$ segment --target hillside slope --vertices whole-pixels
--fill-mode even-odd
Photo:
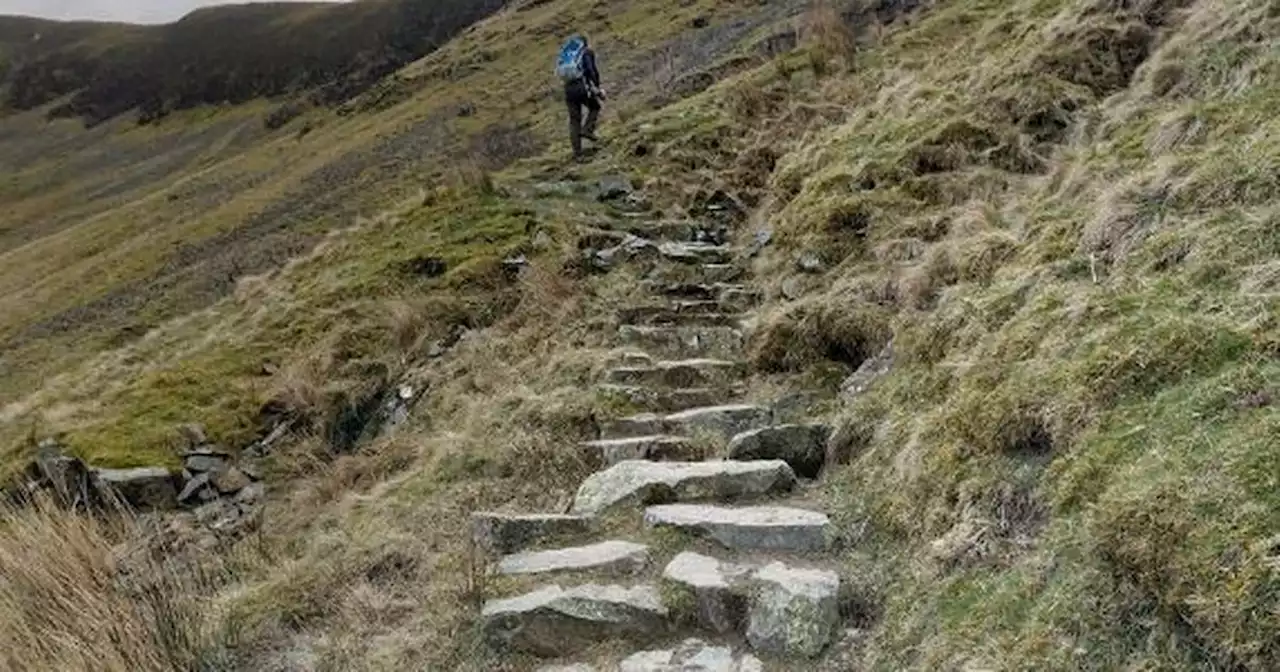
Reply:
[[[87,162],[101,147],[176,145],[153,158],[166,168],[125,189],[90,166],[68,174],[36,161],[0,187],[19,224],[0,231],[14,245],[0,257],[5,439],[25,456],[24,436],[62,431],[73,448],[99,464],[172,462],[180,422],[203,422],[223,443],[244,447],[282,416],[297,432],[270,460],[271,501],[258,535],[187,555],[174,525],[163,529],[166,580],[189,636],[174,654],[145,637],[155,613],[121,607],[132,638],[99,639],[56,600],[24,600],[0,587],[0,643],[20,651],[61,623],[86,650],[134,645],[161,660],[218,669],[536,669],[536,661],[494,653],[477,632],[480,602],[510,587],[478,564],[467,521],[475,509],[560,511],[592,467],[572,445],[599,436],[601,421],[636,409],[595,386],[624,355],[613,350],[621,307],[643,297],[643,266],[593,274],[581,257],[636,221],[596,200],[595,179],[620,171],[634,179],[654,218],[695,219],[741,208],[734,243],[759,249],[748,263],[766,300],[746,324],[750,376],[740,394],[834,426],[827,472],[807,496],[830,512],[841,531],[842,641],[814,664],[873,670],[1271,670],[1280,667],[1278,550],[1280,234],[1275,217],[1280,12],[1270,0],[1055,0],[816,3],[796,19],[791,3],[547,1],[508,8],[372,89],[338,114],[314,110],[277,133],[262,129],[254,106],[180,114],[156,128],[40,126],[66,156]],[[605,147],[588,166],[567,168],[561,105],[543,59],[572,28],[594,35],[613,95]],[[406,379],[429,392],[397,433],[367,442],[338,441],[350,410]],[[0,540],[0,570],[37,565],[65,529]],[[39,119],[18,114],[0,126],[5,147],[24,147]],[[79,669],[75,651],[55,650],[27,665]],[[28,595],[58,580],[21,573]],[[65,221],[49,215],[99,189]],[[611,660],[620,651],[606,642],[587,656]],[[520,255],[530,266],[515,274],[502,260]]]
[[[207,104],[240,103],[262,97],[308,93],[319,103],[344,102],[397,68],[424,55],[467,26],[504,5],[503,1],[423,3],[405,0],[370,0],[348,3],[260,3],[200,9],[171,24],[156,26],[58,22],[0,16],[0,109],[29,110],[70,95],[70,99],[49,111],[52,116],[77,117],[92,125],[134,110],[144,120],[153,120],[174,111]]]
[[[257,409],[272,391],[262,385],[262,367],[328,338],[323,320],[311,331],[285,321],[262,331],[233,327],[245,340],[214,351],[204,347],[147,358],[164,385],[165,408],[157,409],[150,383],[135,391],[140,359],[119,355],[170,320],[211,307],[252,316],[257,309],[245,304],[218,304],[246,283],[310,249],[327,234],[470,172],[500,167],[563,139],[563,111],[544,63],[524,56],[531,42],[553,52],[567,21],[598,28],[610,55],[610,75],[620,112],[649,108],[672,72],[695,71],[709,49],[732,49],[740,41],[749,41],[780,7],[726,6],[720,24],[708,30],[692,30],[689,23],[707,8],[694,4],[680,9],[688,18],[668,28],[654,6],[612,16],[542,5],[509,12],[474,38],[453,43],[337,111],[317,109],[272,132],[262,127],[263,103],[193,110],[141,128],[122,118],[86,131],[70,121],[45,122],[30,112],[0,120],[7,177],[0,190],[8,215],[0,234],[11,248],[1,251],[0,369],[11,383],[0,390],[3,441],[10,446],[32,429],[68,431],[95,458],[123,466],[145,464],[167,456],[176,418],[198,411],[217,437],[238,443],[254,432]],[[318,310],[345,301],[349,289],[339,284],[340,295],[327,297],[319,286],[296,306],[313,320]],[[363,260],[377,269],[427,253],[409,245]],[[385,278],[399,294],[417,285],[417,277],[395,275]],[[174,327],[208,334],[210,322]],[[58,422],[44,421],[52,405]],[[668,57],[685,44],[688,55]]]

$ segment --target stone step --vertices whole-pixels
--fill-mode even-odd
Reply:
[[[537,667],[536,672],[764,672],[764,664],[750,652],[737,652],[728,644],[710,644],[700,639],[689,638],[670,648],[637,652],[616,663],[603,667],[583,663]]]
[[[731,261],[733,257],[732,250],[729,246],[704,243],[695,243],[667,241],[658,244],[658,251],[664,258],[675,262],[692,265],[717,264],[725,264]]]
[[[657,528],[672,528],[707,537],[730,549],[810,552],[826,550],[830,542],[832,529],[828,516],[819,512],[780,506],[761,506],[731,507],[702,504],[666,504],[648,507],[644,516],[646,525]]]
[[[667,608],[663,605],[657,588],[651,585],[642,585],[630,588],[616,585],[587,584],[568,588],[551,585],[521,596],[487,601],[481,609],[481,630],[487,644],[498,651],[526,653],[543,657],[565,657],[594,646],[604,641],[621,639],[643,644],[658,640],[669,632]]]
[[[685,612],[677,614],[677,618],[694,622],[700,627],[721,634],[740,632],[746,620],[749,594],[745,582],[755,567],[727,562],[686,550],[670,561],[662,573],[662,580],[672,597],[671,601],[683,605]]]
[[[722,289],[715,299],[726,312],[743,312],[753,309],[763,301],[763,294],[758,290],[740,286],[729,286]]]
[[[738,398],[744,393],[740,385],[727,385],[719,387],[687,388],[670,389],[623,385],[603,384],[598,386],[599,392],[608,397],[618,399],[647,412],[662,413],[672,413],[700,407],[712,406],[729,402]]]
[[[706,435],[727,441],[739,433],[770,424],[772,420],[772,411],[769,407],[747,404],[734,404],[691,409],[668,415],[663,418],[663,427],[670,428],[669,433],[695,437],[701,435]]]
[[[641,366],[652,365],[658,360],[652,355],[646,352],[632,349],[634,350],[619,350],[612,353],[609,358],[610,362],[615,365],[628,366]]]
[[[625,263],[636,262],[655,261],[663,257],[655,243],[647,239],[625,234],[620,239],[614,238],[612,232],[596,232],[587,234],[579,239],[578,245],[588,263],[599,270],[608,270]]]
[[[763,298],[761,292],[743,285],[720,283],[705,284],[701,283],[670,283],[650,280],[643,283],[644,288],[651,293],[678,299],[715,302],[725,312],[740,312],[750,310],[759,304]]]
[[[624,461],[590,476],[581,484],[571,510],[578,515],[596,515],[622,506],[651,504],[661,502],[706,501],[727,501],[745,498],[756,498],[790,491],[796,484],[794,473],[783,461],[738,462],[734,461],[674,462]]]
[[[745,270],[736,265],[711,263],[707,264],[692,265],[682,264],[656,268],[647,276],[650,280],[669,283],[730,283],[738,280],[745,275]]]
[[[763,662],[750,653],[735,653],[733,647],[726,645],[712,645],[698,639],[686,639],[677,646],[667,649],[638,652],[621,661],[617,668],[617,672],[764,672]]]
[[[657,435],[676,434],[665,430],[665,414],[649,413],[644,413],[636,415],[604,421],[600,426],[601,440],[614,440]]]
[[[649,549],[645,545],[624,541],[607,541],[585,546],[519,553],[502,557],[497,566],[497,572],[504,575],[536,575],[569,572],[597,572],[622,575],[639,573],[647,567],[650,561]]]
[[[619,329],[619,338],[625,344],[643,348],[655,354],[669,356],[693,355],[719,357],[730,357],[741,353],[744,347],[745,339],[742,330],[729,326],[641,326],[624,324]]]
[[[684,282],[665,282],[654,280],[644,280],[642,284],[643,289],[648,292],[665,296],[690,300],[715,301],[719,295],[716,285],[711,284]]]
[[[683,552],[675,557],[663,570],[662,581],[669,604],[679,611],[672,616],[680,622],[694,621],[699,627],[724,635],[744,631],[755,650],[775,656],[812,657],[820,653],[831,640],[838,622],[839,575],[827,569],[794,567],[777,561],[762,565],[727,562],[693,552]]]
[[[667,303],[630,306],[618,309],[617,317],[620,324],[646,326],[667,325],[738,326],[741,321],[741,316],[735,313],[724,312],[717,301],[672,301]]]
[[[476,512],[471,515],[472,536],[476,544],[486,551],[497,554],[509,554],[527,548],[536,543],[549,543],[587,535],[591,530],[593,521],[588,517],[572,515],[552,514],[514,514],[495,512]]]
[[[726,243],[729,237],[729,229],[723,225],[693,221],[669,221],[629,223],[623,227],[626,232],[636,236],[657,241],[691,242],[720,245]]]
[[[723,283],[665,282],[654,280],[644,280],[641,285],[645,290],[656,294],[685,299],[711,301],[719,301],[725,296],[731,294],[757,291],[741,284]]]
[[[630,438],[592,441],[581,444],[595,462],[603,467],[609,467],[621,462],[634,460],[657,461],[666,461],[685,460],[695,458],[697,449],[692,440],[684,437],[661,435],[631,437]]]
[[[577,249],[584,251],[593,250],[597,251],[611,249],[628,242],[634,241],[649,240],[646,236],[639,234],[631,234],[625,231],[609,229],[603,229],[592,227],[584,227],[577,230],[576,245]]]
[[[665,434],[688,436],[704,435],[714,439],[728,441],[740,433],[769,425],[772,421],[772,410],[766,407],[747,404],[733,404],[720,406],[700,407],[665,415],[648,413],[607,421],[601,426],[602,438],[607,439],[625,438],[644,435]]]
[[[724,386],[747,375],[749,371],[748,365],[744,362],[710,359],[691,359],[685,360],[658,361],[647,365],[632,365],[615,368],[605,372],[605,382],[617,385],[632,385],[677,388],[710,387]]]

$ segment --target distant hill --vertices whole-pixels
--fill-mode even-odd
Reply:
[[[267,3],[199,9],[173,24],[149,26],[86,22],[60,22],[18,17],[0,17],[0,108],[25,111],[52,103],[51,117],[81,117],[90,125],[136,110],[143,121],[202,104],[237,103],[260,97],[307,92],[322,104],[345,100],[406,63],[423,56],[466,27],[503,6],[505,0],[370,0],[343,4]]]

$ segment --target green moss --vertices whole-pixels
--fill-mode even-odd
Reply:
[[[263,400],[254,390],[251,382],[262,360],[248,351],[230,351],[194,359],[149,372],[117,394],[99,400],[114,411],[109,422],[73,432],[68,436],[69,443],[91,463],[113,467],[146,466],[157,464],[175,466],[178,461],[178,426],[191,422],[202,422],[212,438],[233,445],[244,445],[252,438],[253,422]]]

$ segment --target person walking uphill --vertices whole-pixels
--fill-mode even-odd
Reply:
[[[594,52],[590,47],[586,37],[578,35],[573,37],[562,47],[557,64],[557,73],[564,83],[565,98],[569,113],[571,143],[575,160],[583,159],[582,138],[596,142],[595,131],[603,101],[606,95],[601,85]],[[583,114],[584,107],[587,112],[584,123]]]

